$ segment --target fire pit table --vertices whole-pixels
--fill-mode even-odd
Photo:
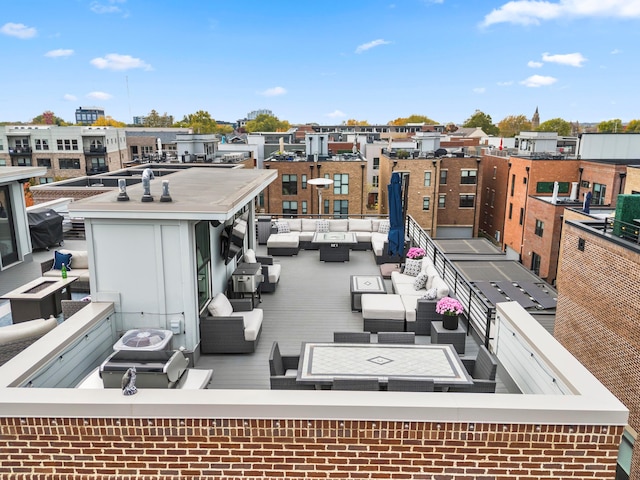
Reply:
[[[41,277],[18,288],[4,295],[0,298],[10,301],[12,320],[14,324],[39,318],[47,318],[52,315],[56,317],[62,313],[61,299],[71,299],[71,295],[69,285],[77,280],[77,277],[70,277],[63,279],[59,279],[48,277]]]

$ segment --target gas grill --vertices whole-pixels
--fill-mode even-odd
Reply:
[[[174,388],[187,368],[188,360],[181,351],[169,351],[163,350],[155,351],[119,350],[112,353],[102,364],[99,371],[105,388],[121,388],[123,376],[129,368],[136,367],[136,380],[135,385],[140,388]]]

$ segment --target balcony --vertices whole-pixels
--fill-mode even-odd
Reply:
[[[101,147],[96,147],[84,148],[84,154],[87,155],[102,155],[106,154],[107,149],[103,146],[99,146]]]
[[[109,172],[109,170],[108,166],[95,166],[93,167],[87,167],[86,174],[90,176]]]
[[[13,156],[18,156],[31,155],[32,153],[32,148],[30,147],[10,147],[9,150],[9,154]]]

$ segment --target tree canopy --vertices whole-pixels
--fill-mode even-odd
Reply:
[[[248,121],[244,129],[248,132],[283,132],[289,130],[291,127],[288,121],[284,120],[280,120],[275,116],[267,114],[259,114],[254,120]]]
[[[232,133],[232,128],[225,125],[218,125],[208,112],[201,110],[191,114],[185,115],[183,119],[173,125],[175,127],[192,128],[193,132],[197,134],[211,134],[213,133],[222,134]]]
[[[410,123],[423,123],[429,125],[435,125],[440,124],[432,119],[423,115],[413,114],[407,117],[400,117],[387,123],[390,125],[394,125],[399,126],[406,125]]]
[[[625,132],[640,132],[640,120],[636,119],[630,121],[629,122],[625,128]]]
[[[546,132],[556,132],[560,136],[567,136],[571,135],[572,129],[571,123],[560,118],[554,118],[541,123],[537,129],[537,131]]]
[[[513,137],[523,131],[531,131],[532,125],[529,119],[524,115],[519,115],[515,116],[511,115],[506,117],[499,122],[498,126],[500,133],[501,137]]]
[[[40,124],[49,125],[68,126],[69,124],[62,119],[58,117],[51,111],[44,111],[41,115],[37,116],[32,119],[31,123],[36,125]]]
[[[604,121],[598,124],[597,128],[599,133],[623,133],[624,129],[622,125],[622,121],[619,119],[614,119],[610,120]]]
[[[104,117],[100,117],[91,125],[94,126],[105,126],[120,127],[124,127],[127,125],[123,122],[122,122],[115,120],[111,117],[110,116],[106,116]]]
[[[362,120],[350,119],[345,122],[345,125],[350,126],[368,126],[370,125],[367,120]]]
[[[174,120],[173,116],[169,115],[165,112],[163,115],[159,115],[159,114],[156,110],[152,109],[145,117],[144,124],[145,127],[169,127],[173,126]]]
[[[477,109],[465,122],[462,126],[465,128],[481,127],[483,131],[487,134],[496,136],[500,133],[499,128],[495,125],[493,123],[491,116]]]

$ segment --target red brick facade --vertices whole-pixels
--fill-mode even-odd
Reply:
[[[346,478],[413,479],[480,479],[511,480],[515,478],[548,479],[613,479],[622,427],[507,424],[351,421],[347,420],[207,419],[1,418],[0,423],[0,476],[7,479],[153,479],[204,478],[219,479],[306,478],[313,479]]]

